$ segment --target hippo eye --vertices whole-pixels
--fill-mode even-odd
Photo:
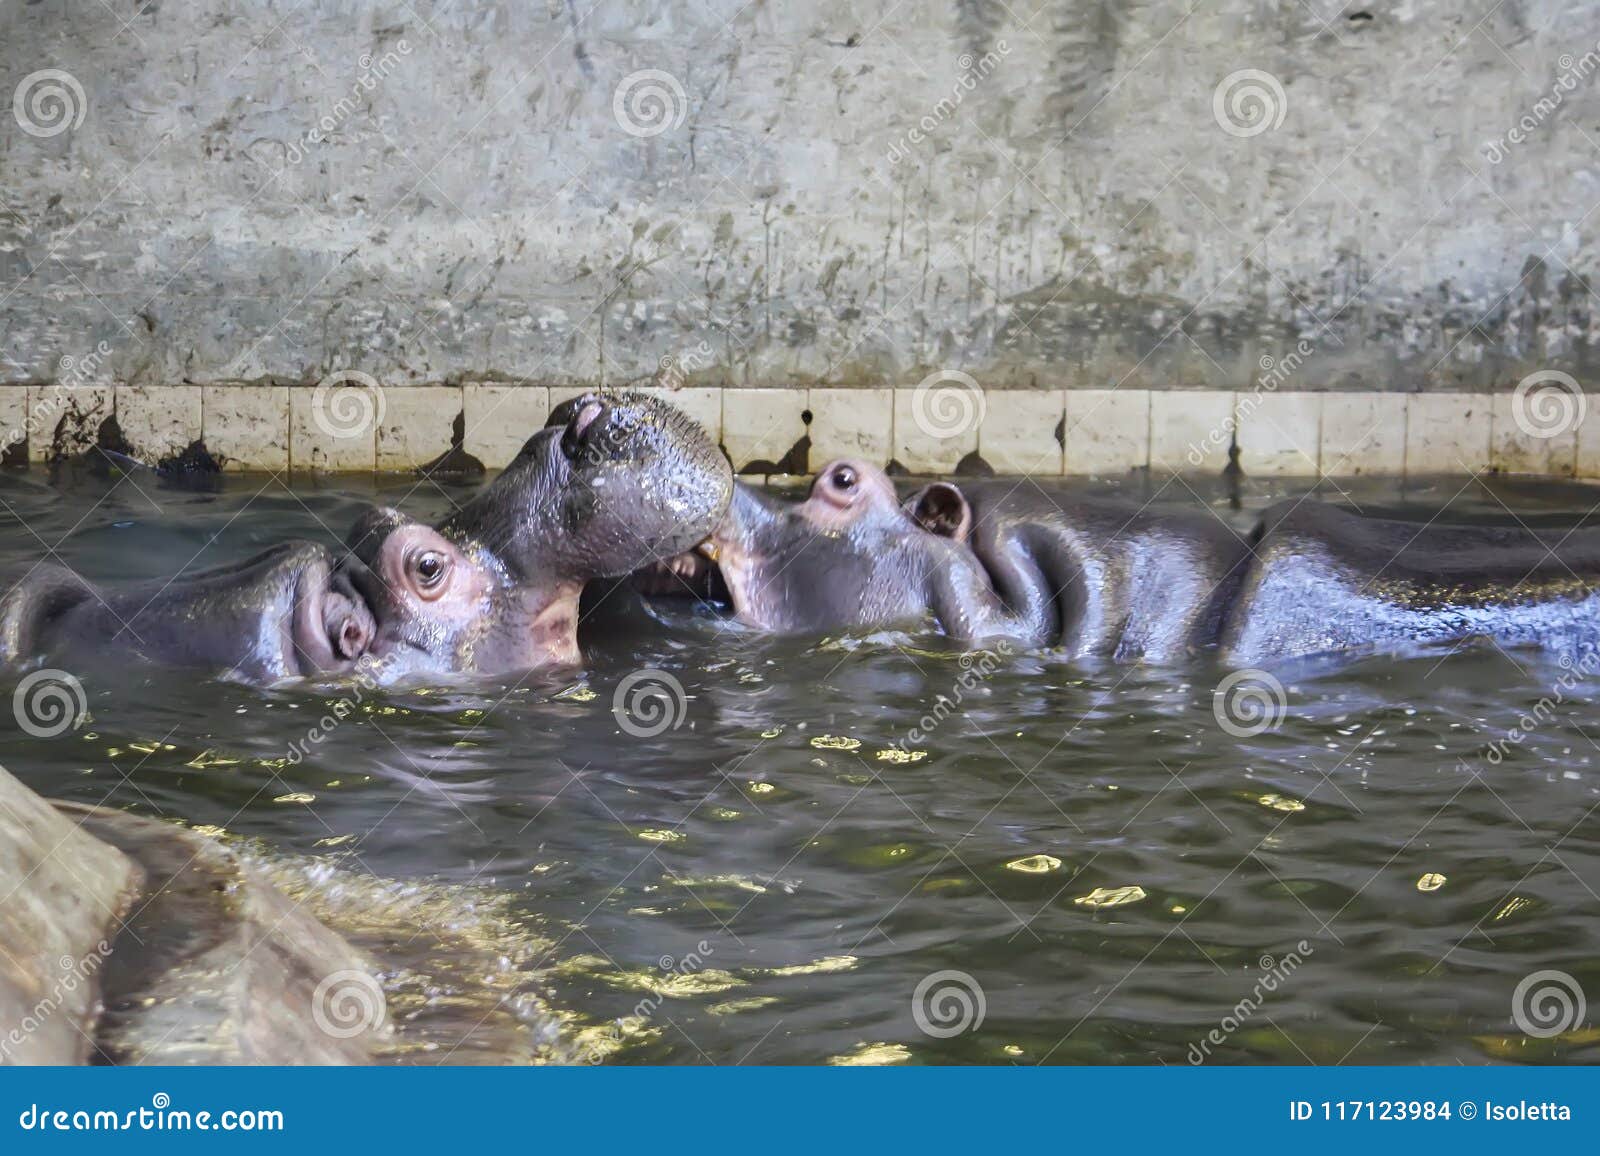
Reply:
[[[442,552],[435,550],[425,550],[414,555],[410,562],[411,575],[419,593],[426,597],[436,597],[441,590],[443,581],[450,568],[450,558]]]
[[[842,492],[852,491],[857,485],[858,479],[856,471],[849,467],[840,467],[832,474],[832,480],[834,487]]]

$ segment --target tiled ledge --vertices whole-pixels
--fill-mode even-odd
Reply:
[[[913,389],[650,389],[674,402],[708,428],[739,469],[764,463],[782,473],[815,468],[846,454],[882,463],[894,460],[913,473],[949,473],[973,453],[1000,474],[1070,475],[1113,474],[1133,469],[1216,472],[1226,465],[1234,427],[1245,473],[1256,476],[1462,473],[1492,467],[1503,472],[1600,478],[1600,413],[1588,413],[1581,424],[1549,439],[1528,436],[1513,419],[1511,394],[1145,390],[1029,390],[984,392],[981,419],[956,413],[942,438],[929,432],[926,405]],[[313,387],[223,386],[0,386],[0,430],[13,441],[25,429],[31,460],[44,460],[60,419],[89,437],[113,411],[124,436],[140,455],[153,461],[200,437],[235,470],[410,471],[448,451],[458,416],[463,421],[465,450],[492,468],[504,466],[555,405],[581,390],[470,382],[462,385],[385,388],[380,419],[358,427],[353,436],[334,437],[317,417]]]

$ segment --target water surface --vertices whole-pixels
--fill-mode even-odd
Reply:
[[[1596,820],[1600,689],[1551,657],[1479,647],[1283,672],[1286,708],[1279,726],[1242,737],[1220,727],[1213,692],[1225,672],[1205,662],[1180,670],[1070,664],[1037,654],[973,660],[931,636],[770,639],[685,607],[652,615],[616,593],[583,626],[590,660],[585,671],[467,685],[364,693],[347,719],[306,741],[350,687],[257,689],[146,668],[81,670],[91,717],[58,739],[31,739],[0,714],[0,762],[43,793],[222,829],[278,854],[401,881],[462,886],[461,905],[492,893],[537,937],[537,987],[580,1052],[618,1063],[1219,1063],[1578,1062],[1600,1060],[1600,1032],[1582,1025],[1553,1039],[1531,1039],[1512,1024],[1513,990],[1531,972],[1565,970],[1600,998],[1600,826]],[[95,580],[160,576],[237,559],[290,535],[336,543],[367,501],[395,502],[422,518],[441,515],[464,491],[405,482],[313,486],[233,478],[221,494],[176,493],[135,478],[52,486],[40,474],[0,477],[0,569],[14,577],[51,552]],[[1392,516],[1573,526],[1600,494],[1579,488],[1445,481],[1370,485],[1323,495]],[[1239,500],[1192,483],[1140,480],[1120,487],[1134,499],[1212,510],[1242,530],[1261,507],[1295,488],[1249,483]],[[644,667],[667,672],[685,695],[662,732],[612,710],[618,687]],[[1505,736],[1563,681],[1570,683],[1519,743]],[[962,699],[912,745],[906,735],[959,685]],[[441,904],[431,903],[413,933],[427,947]],[[444,1040],[432,1058],[466,1056]]]

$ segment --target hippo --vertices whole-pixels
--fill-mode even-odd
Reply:
[[[1013,631],[1013,620],[973,551],[952,537],[925,531],[901,505],[885,472],[859,460],[839,460],[818,473],[805,500],[793,505],[742,483],[735,485],[723,519],[695,551],[652,566],[635,576],[635,587],[647,595],[680,593],[729,602],[738,621],[757,628],[782,633],[914,624],[932,614],[948,635],[969,642]]]
[[[435,528],[392,509],[376,509],[359,519],[343,554],[309,541],[286,542],[242,562],[168,580],[101,589],[60,566],[40,566],[0,601],[0,662],[16,665],[40,658],[67,663],[108,653],[210,671],[258,685],[289,679],[349,675],[359,664],[381,682],[416,674],[494,674],[576,661],[577,596],[590,579],[627,574],[647,562],[683,552],[707,536],[726,509],[733,481],[727,461],[697,425],[669,405],[644,394],[585,394],[559,407],[502,474]]]
[[[861,461],[840,461],[823,467],[804,502],[788,505],[739,485],[722,522],[696,555],[672,559],[639,581],[648,594],[678,590],[728,600],[736,618],[754,627],[793,632],[919,624],[930,620],[959,642],[1002,639],[1079,658],[1168,665],[1208,651],[1234,667],[1483,638],[1508,647],[1532,645],[1571,652],[1600,645],[1600,530],[1550,534],[1517,528],[1422,525],[1367,517],[1313,500],[1290,500],[1269,508],[1250,531],[1242,534],[1208,513],[1156,511],[1112,498],[1046,493],[1026,483],[991,480],[925,485],[892,510],[894,486],[882,471]]]

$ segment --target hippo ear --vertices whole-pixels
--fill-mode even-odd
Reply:
[[[911,495],[904,504],[904,509],[915,522],[928,532],[960,542],[967,541],[972,525],[972,511],[967,499],[958,487],[950,483],[938,482],[929,485]]]

